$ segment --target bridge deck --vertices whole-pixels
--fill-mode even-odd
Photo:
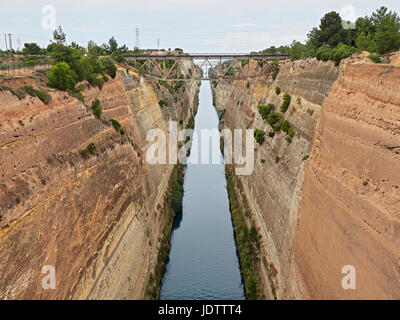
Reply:
[[[284,59],[288,59],[289,57],[288,55],[278,54],[257,55],[255,54],[171,54],[169,55],[125,55],[125,58],[136,59],[140,60],[153,59],[174,59],[178,58],[185,59],[213,59],[217,60],[222,59],[246,59],[263,60],[268,59],[266,60],[276,59],[280,60]]]

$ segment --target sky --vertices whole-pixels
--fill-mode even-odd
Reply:
[[[61,25],[67,36],[67,43],[74,41],[85,47],[90,39],[100,45],[106,42],[113,35],[120,45],[125,44],[132,49],[136,44],[136,27],[139,32],[139,48],[157,48],[157,38],[161,48],[181,48],[190,53],[243,53],[262,50],[271,46],[288,45],[295,39],[304,43],[307,34],[313,27],[318,26],[321,18],[327,12],[336,11],[349,20],[371,13],[383,5],[400,13],[400,0],[381,1],[305,0],[280,0],[276,1],[262,0],[130,0],[16,0],[10,1],[0,0],[0,49],[5,50],[4,34],[12,34],[13,48],[22,47],[25,42],[35,42],[42,46],[47,46],[52,38],[52,27]]]

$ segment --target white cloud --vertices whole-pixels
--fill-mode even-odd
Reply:
[[[256,26],[256,24],[254,23],[248,22],[245,22],[241,23],[232,25],[232,27],[239,28],[249,27],[252,26]]]

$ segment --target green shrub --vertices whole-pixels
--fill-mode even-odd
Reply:
[[[48,104],[51,99],[51,96],[47,93],[43,91],[37,90],[39,89],[34,89],[37,96],[40,100],[46,104]]]
[[[309,108],[308,107],[307,112],[311,117],[313,115],[314,111],[315,110],[313,110]]]
[[[280,66],[278,61],[277,60],[273,60],[271,64],[270,63],[271,71],[271,75],[273,80],[275,80],[276,79],[278,75],[280,70]]]
[[[281,91],[281,88],[279,87],[275,87],[275,91],[277,95],[280,95]]]
[[[288,134],[292,139],[294,136],[295,132],[291,126],[288,130]]]
[[[285,120],[284,120],[281,127],[281,130],[287,133],[288,133],[290,128],[291,128],[289,121]]]
[[[258,110],[261,116],[264,120],[266,120],[268,116],[271,112],[275,110],[275,105],[271,104],[266,105],[268,106],[262,105],[261,104],[258,108]]]
[[[120,63],[121,63],[125,62],[125,58],[120,54],[116,52],[113,52],[111,55],[114,60]]]
[[[166,106],[168,107],[169,103],[168,105],[168,102],[162,99],[160,101],[159,99],[159,104],[161,107]]]
[[[37,96],[36,95],[34,88],[30,85],[24,85],[26,86],[22,87],[26,92],[28,94],[33,97]]]
[[[70,94],[76,98],[83,103],[84,103],[85,98],[82,92],[80,91],[82,90],[78,90],[74,89],[75,90],[70,90]]]
[[[37,97],[43,102],[46,104],[48,104],[51,99],[51,96],[47,93],[38,89],[34,89],[33,87],[29,85],[25,85],[25,86],[20,89],[22,89],[28,94],[33,97]]]
[[[307,160],[310,156],[309,155],[305,155],[302,159],[303,161]]]
[[[279,156],[275,156],[275,163],[278,163],[280,161],[280,157]]]
[[[265,138],[265,132],[259,129],[255,129],[254,134],[255,139],[260,145],[264,142]]]
[[[374,62],[377,63],[382,63],[381,57],[378,55],[369,55],[368,58]]]
[[[106,57],[107,58],[103,58],[100,60],[102,65],[104,66],[106,72],[110,77],[114,79],[116,76],[116,74],[117,68],[115,64],[110,58]]]
[[[281,109],[281,112],[284,113],[286,112],[291,102],[291,96],[287,93],[285,93],[283,97],[283,102],[280,109]]]
[[[85,150],[80,150],[80,152],[81,156],[85,159],[88,159],[90,155],[92,155],[96,153],[96,147],[94,143],[90,143]]]
[[[178,214],[180,211],[182,207],[183,192],[181,190],[177,189],[175,189],[171,200],[171,206],[175,213]]]
[[[273,138],[275,134],[275,132],[274,131],[270,131],[268,134],[269,137]]]
[[[161,80],[159,80],[158,83],[166,88],[167,88],[171,95],[173,95],[175,92],[175,88],[171,85],[165,81]]]
[[[102,108],[99,100],[97,99],[95,99],[92,103],[91,107],[95,116],[98,118],[100,118],[102,113]]]
[[[292,142],[292,138],[290,136],[286,136],[285,138],[288,143],[290,144]]]
[[[121,134],[124,134],[124,132],[121,125],[117,120],[111,119],[110,121],[115,130]]]
[[[48,86],[61,90],[66,90],[74,88],[77,82],[77,77],[76,73],[72,70],[67,63],[63,62],[58,62],[56,65],[52,66],[50,72],[47,73],[48,82],[47,83]]]
[[[340,43],[334,48],[333,49],[326,45],[321,47],[317,50],[316,56],[318,60],[329,61],[327,60],[332,60],[334,61],[336,66],[338,66],[339,65],[341,60],[350,56],[355,53],[357,49],[348,45],[341,43]]]
[[[264,159],[259,160],[262,162],[260,163],[264,163],[263,164],[267,161]]]
[[[249,88],[250,86],[250,81],[247,81],[246,87]]]
[[[89,74],[87,78],[88,81],[91,86],[96,86],[101,90],[105,82],[103,76],[99,77],[98,76],[94,74]]]
[[[333,50],[332,59],[335,63],[335,64],[337,67],[340,63],[342,59],[349,57],[354,54],[357,50],[357,49],[348,45],[342,43],[338,43],[340,44],[335,48]]]
[[[280,131],[283,120],[283,115],[277,112],[272,112],[268,115],[267,120],[267,122],[273,129],[275,132]]]

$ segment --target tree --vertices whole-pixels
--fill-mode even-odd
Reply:
[[[338,36],[343,28],[342,25],[342,20],[340,16],[337,12],[332,11],[326,14],[321,20],[320,25],[320,29],[318,33],[318,48],[323,44],[327,44],[332,47],[334,47],[340,42]]]
[[[270,63],[270,65],[272,78],[274,81],[279,73],[280,69],[280,67],[279,62],[275,59]]]
[[[359,36],[362,32],[363,33],[366,35],[370,35],[372,36],[375,32],[375,28],[370,18],[366,17],[362,18],[363,17],[356,19],[356,28]]]
[[[114,63],[110,58],[106,57],[102,59],[101,58],[101,62],[105,69],[105,70],[109,76],[110,75],[113,78],[115,78],[116,74],[117,68]]]
[[[109,47],[109,54],[113,54],[111,53],[118,51],[118,44],[114,37],[111,37],[109,40],[108,49]]]
[[[83,47],[79,46],[80,45],[75,42],[72,42],[71,45],[71,47],[75,49],[79,49]]]
[[[34,43],[25,43],[22,51],[24,55],[37,55],[41,54],[42,51],[38,44]]]
[[[319,29],[315,27],[307,34],[308,41],[307,39],[307,45],[309,45],[316,49],[320,46],[319,41]]]
[[[366,34],[363,30],[358,36],[356,40],[356,45],[358,49],[370,52],[376,52],[376,44],[373,38],[373,37],[372,33]]]
[[[53,32],[53,37],[55,41],[57,44],[64,45],[66,41],[66,35],[63,31],[61,26],[60,26],[55,30]]]
[[[399,33],[400,24],[397,18],[391,15],[387,15],[382,19],[377,27],[375,36],[376,46],[377,52],[381,54],[395,50],[398,50],[400,46],[400,31]]]
[[[396,12],[388,11],[388,8],[383,6],[382,6],[373,13],[372,14],[370,20],[372,24],[376,27],[382,23],[386,18],[391,19],[393,19],[395,22],[400,23],[400,18]]]
[[[291,45],[291,47],[289,51],[290,58],[292,61],[300,59],[305,57],[305,46],[299,42],[295,40],[294,40]]]
[[[74,71],[70,69],[69,65],[64,62],[58,62],[56,65],[52,66],[50,72],[47,73],[48,82],[47,85],[51,87],[56,88],[60,90],[64,90],[73,89],[75,86],[77,77]]]

